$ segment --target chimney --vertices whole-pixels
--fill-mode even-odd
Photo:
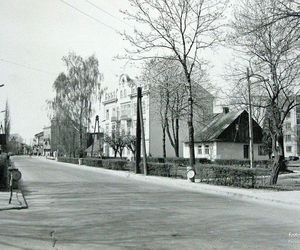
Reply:
[[[229,113],[229,107],[223,107],[223,113],[225,114]]]

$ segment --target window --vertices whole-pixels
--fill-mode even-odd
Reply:
[[[288,121],[285,125],[286,130],[290,130],[291,128],[291,123],[289,122]]]
[[[291,140],[291,135],[285,135],[285,140],[286,142],[290,142]]]
[[[197,151],[199,155],[202,155],[202,145],[198,145]]]
[[[123,91],[121,89],[120,94],[120,98],[123,98]]]
[[[106,112],[106,120],[109,120],[109,109],[107,109]]]
[[[259,145],[258,148],[258,155],[261,156],[266,155],[266,151],[264,146],[263,145]]]
[[[132,125],[132,121],[131,120],[127,120],[127,133],[130,134],[131,129]]]
[[[292,152],[292,146],[286,146],[286,152]]]
[[[209,154],[210,153],[209,150],[209,145],[205,145],[205,154]]]

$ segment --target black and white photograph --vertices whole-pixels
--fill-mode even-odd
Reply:
[[[300,249],[300,0],[0,0],[0,250],[213,250],[259,250]]]

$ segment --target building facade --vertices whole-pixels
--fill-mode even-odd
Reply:
[[[113,90],[107,90],[104,94],[104,98],[102,102],[102,115],[101,126],[102,130],[105,135],[111,135],[114,130],[119,126],[121,133],[129,135],[136,135],[136,121],[137,117],[136,113],[137,107],[137,82],[124,73],[119,79],[119,83],[117,88]],[[151,89],[147,85],[142,87],[142,108],[145,136],[146,152],[147,156],[159,157],[163,157],[163,141],[162,143],[163,133],[157,99],[151,94]],[[179,156],[183,157],[183,144],[184,140],[187,136],[188,130],[186,120],[181,120],[179,127]],[[168,157],[175,157],[175,152],[169,140],[168,136],[166,136],[166,152]],[[106,143],[104,143],[103,152],[105,156],[114,156],[114,150]],[[212,112],[213,108],[213,96],[204,108],[206,112]],[[130,159],[134,156],[131,151],[125,148],[123,152],[122,156]]]
[[[298,105],[291,110],[286,117],[283,125],[284,141],[284,149],[285,157],[296,156],[300,157],[300,96],[296,96],[296,101]]]
[[[249,148],[249,120],[248,113],[246,110],[230,112],[225,107],[223,113],[219,113],[214,116],[205,128],[195,133],[195,142],[194,149],[196,158],[204,158],[212,160],[220,159],[233,160],[248,160],[250,155]],[[253,118],[253,142],[254,140],[253,151],[255,160],[267,160],[268,156],[265,152],[262,142],[263,133],[261,128]],[[189,159],[189,147],[188,142],[184,142],[184,157]]]

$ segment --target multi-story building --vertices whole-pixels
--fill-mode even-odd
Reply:
[[[296,156],[300,156],[300,105],[298,105],[289,112],[287,116],[283,125],[284,141],[284,145],[285,157]],[[300,96],[296,96],[296,102],[300,104]]]
[[[33,148],[33,153],[36,155],[42,155],[43,153],[44,136],[44,132],[42,131],[34,135]]]
[[[50,156],[51,154],[51,126],[48,126],[43,128],[43,155],[46,156]]]
[[[106,134],[111,135],[114,130],[119,126],[121,132],[132,135],[136,135],[136,122],[137,114],[136,116],[137,102],[137,87],[136,80],[131,79],[128,75],[124,74],[120,77],[118,86],[113,90],[107,90],[104,94],[101,127],[105,135]],[[142,86],[142,110],[145,135],[146,153],[150,156],[160,157],[163,155],[163,151],[161,118],[159,112],[156,98],[151,93],[149,86]],[[187,136],[188,131],[186,121],[180,121],[179,132],[179,155],[183,157],[183,142]],[[201,107],[208,113],[212,113],[213,109],[213,96],[208,93],[211,98],[207,98],[205,108]],[[166,137],[166,150],[169,157],[175,156],[175,152],[167,136]],[[113,150],[104,142],[104,155],[109,156],[113,156],[114,154]],[[123,157],[133,158],[133,156],[129,149],[124,148]]]

